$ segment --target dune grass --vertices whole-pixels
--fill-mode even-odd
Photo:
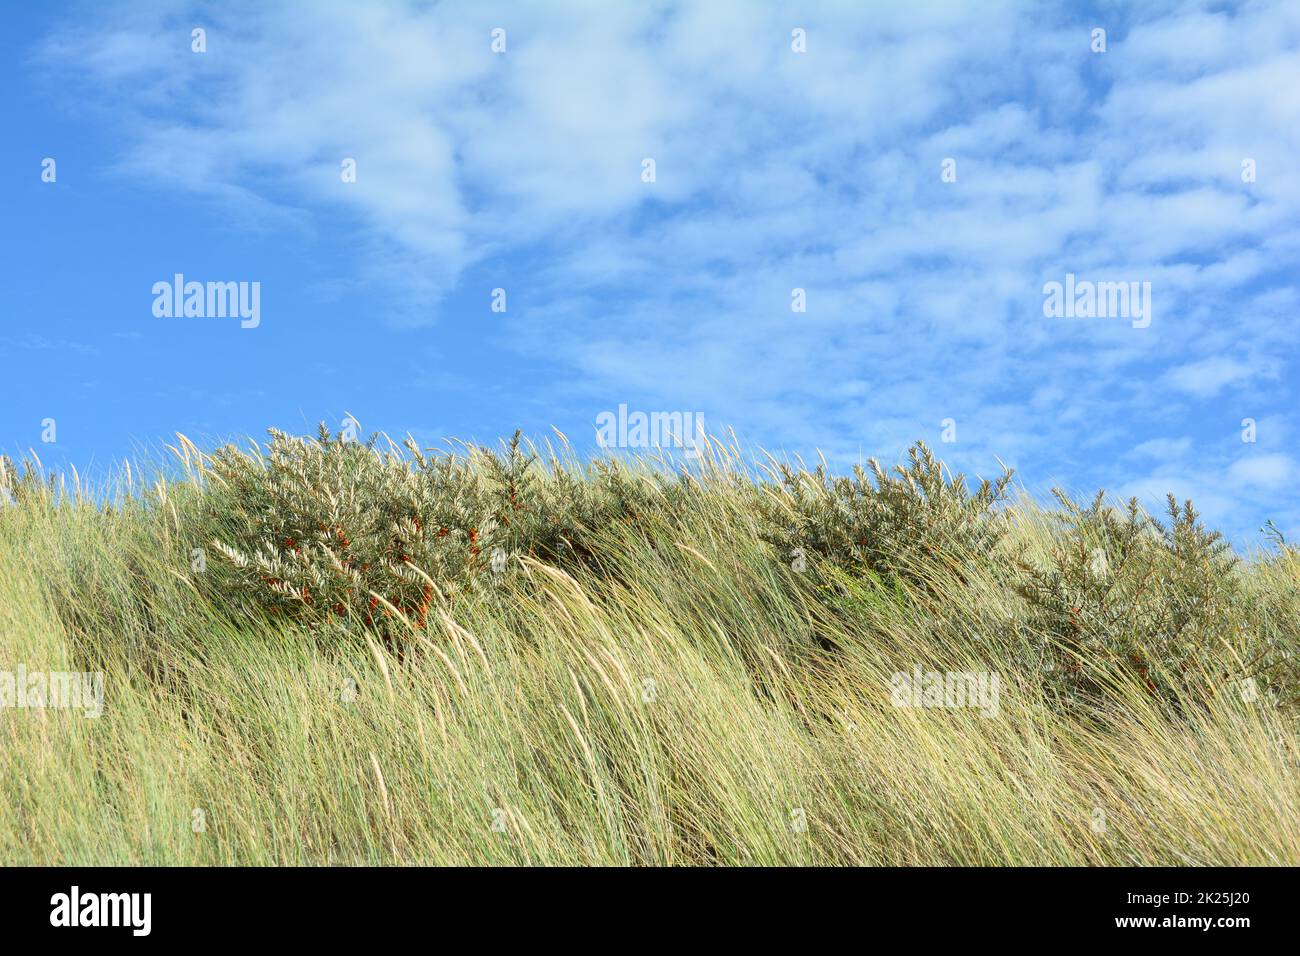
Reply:
[[[510,539],[506,568],[474,568],[479,584],[454,588],[445,567],[399,572],[435,582],[419,618],[395,599],[371,616],[369,601],[333,613],[254,599],[213,541],[232,533],[214,460],[184,443],[188,472],[135,483],[107,506],[102,498],[7,477],[15,501],[0,509],[0,670],[103,672],[103,716],[52,708],[0,708],[0,862],[7,864],[1075,865],[1300,864],[1300,802],[1295,715],[1283,677],[1259,673],[1258,695],[1238,692],[1261,642],[1285,657],[1293,647],[1300,560],[1288,547],[1218,571],[1237,583],[1209,621],[1225,631],[1180,686],[1104,668],[1104,641],[1071,649],[1076,662],[1097,647],[1098,667],[1084,694],[1066,694],[1050,676],[1053,646],[1015,570],[1070,540],[1059,519],[1024,501],[997,509],[1006,533],[978,562],[942,551],[895,575],[810,549],[795,562],[773,542],[771,506],[789,506],[777,482],[743,474],[734,453],[713,452],[684,478],[663,479],[675,496],[658,511],[653,497],[596,526],[575,520],[559,547]],[[995,673],[1000,689],[995,715],[974,707],[895,706],[892,675],[915,671]],[[662,461],[616,466],[616,480],[588,464],[544,458],[527,466],[535,495],[561,497],[603,482],[654,485]],[[500,468],[469,452],[462,463],[489,495],[511,484]],[[1152,602],[1178,599],[1147,583]]]

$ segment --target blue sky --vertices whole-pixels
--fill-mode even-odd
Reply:
[[[1300,246],[1300,6],[1293,3],[953,4],[906,4],[88,3],[11,5],[0,41],[2,256],[9,307],[0,334],[7,398],[0,406],[0,448],[96,472],[182,432],[202,441],[339,422],[351,412],[366,430],[491,441],[518,428],[541,437],[554,424],[582,447],[594,447],[596,415],[618,408],[700,412],[712,433],[732,426],[745,442],[848,464],[871,455],[892,463],[912,439],[927,439],[954,468],[987,475],[1005,460],[1035,495],[1053,485],[1161,501],[1166,491],[1190,497],[1240,544],[1251,544],[1266,517],[1298,536],[1296,389]],[[261,321],[154,317],[152,285],[180,273],[193,280],[261,282]],[[1151,282],[1152,320],[1045,317],[1043,286],[1070,273],[1087,280]],[[791,311],[792,289],[806,289],[807,312]],[[506,289],[507,312],[492,312],[492,289]],[[207,52],[191,51],[193,28],[206,30]],[[356,183],[339,176],[344,158],[357,160]],[[492,29],[505,29],[506,52],[492,52]],[[57,441],[41,442],[44,419],[55,419]],[[1093,52],[1093,29],[1106,29],[1106,52]],[[45,157],[57,161],[55,182],[40,178]],[[792,50],[792,30],[805,30],[806,53]],[[642,181],[643,159],[655,159],[655,182]]]

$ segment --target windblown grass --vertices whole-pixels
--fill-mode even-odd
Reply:
[[[581,561],[520,550],[480,588],[437,590],[422,627],[406,614],[371,628],[354,613],[323,621],[250,611],[243,594],[221,591],[189,559],[221,526],[205,508],[217,491],[196,449],[189,474],[120,496],[110,508],[78,493],[24,499],[0,510],[0,670],[103,671],[107,706],[99,719],[58,709],[0,709],[0,862],[8,864],[510,864],[703,865],[799,864],[1142,865],[1300,863],[1300,784],[1294,711],[1265,684],[1252,700],[1235,691],[1239,673],[1204,673],[1223,692],[1172,701],[1134,680],[1104,679],[1086,701],[1065,700],[1043,673],[1044,645],[1022,593],[1005,578],[1011,552],[1048,554],[1055,524],[1027,502],[1010,505],[1005,557],[975,566],[944,555],[895,582],[813,557],[801,571],[770,544],[761,489],[720,452],[696,469],[673,509],[587,529]],[[1242,581],[1241,624],[1278,628],[1267,640],[1293,647],[1300,560],[1287,548],[1227,571]],[[891,674],[922,670],[995,672],[1001,681],[999,709],[894,707]],[[601,481],[587,466],[556,460],[536,474],[542,483]],[[1223,634],[1224,660],[1238,653],[1235,633]]]

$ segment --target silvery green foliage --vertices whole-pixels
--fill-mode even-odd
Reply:
[[[1230,677],[1224,643],[1236,641],[1244,616],[1235,557],[1218,532],[1206,530],[1189,500],[1181,506],[1169,495],[1166,524],[1153,520],[1133,498],[1123,510],[1108,505],[1101,492],[1085,508],[1057,490],[1061,508],[1046,560],[1022,557],[1020,564],[1025,576],[1018,589],[1029,604],[1028,630],[1039,643],[1052,685],[1066,697],[1097,699],[1116,681],[1135,678],[1153,695],[1174,700],[1196,683],[1202,692],[1211,692]]]
[[[209,472],[212,480],[204,500],[214,530],[213,546],[226,560],[219,586],[235,582],[245,603],[301,618],[357,618],[385,627],[398,624],[394,612],[421,626],[434,602],[435,582],[450,591],[474,581],[482,567],[482,549],[495,538],[496,528],[489,514],[488,491],[464,458],[450,455],[430,459],[415,451],[414,461],[396,451],[377,451],[374,438],[365,444],[332,435],[322,424],[317,438],[304,440],[273,430],[268,444],[254,455],[229,445],[211,455]]]
[[[983,480],[973,492],[962,474],[951,475],[923,442],[909,448],[907,464],[886,472],[874,458],[869,463],[870,473],[857,465],[850,476],[833,477],[823,465],[811,472],[780,466],[780,485],[767,500],[768,540],[784,554],[799,549],[839,568],[869,572],[887,583],[926,581],[926,565],[935,561],[964,563],[988,560],[1004,536],[1006,525],[996,506],[1003,502],[1013,473],[1007,469],[995,480]]]
[[[211,455],[208,488],[203,499],[215,549],[225,560],[212,583],[248,609],[310,620],[358,620],[387,634],[401,634],[407,623],[421,629],[438,602],[489,591],[500,586],[503,568],[492,569],[493,553],[507,555],[504,573],[512,573],[509,556],[528,555],[559,564],[596,562],[595,535],[617,521],[631,525],[666,510],[674,485],[665,479],[642,480],[615,462],[594,462],[587,475],[540,467],[535,455],[524,451],[518,432],[502,451],[469,446],[463,453],[428,455],[408,439],[405,452],[377,450],[375,438],[360,444],[321,426],[317,437],[304,440],[273,430],[266,446],[252,453],[227,445]]]

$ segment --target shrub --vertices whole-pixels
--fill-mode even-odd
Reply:
[[[509,554],[527,554],[564,567],[597,567],[600,563],[599,532],[619,524],[643,529],[650,517],[663,518],[680,510],[683,485],[662,473],[638,473],[615,459],[595,460],[581,468],[567,469],[556,460],[549,469],[539,467],[537,454],[524,452],[518,431],[501,453],[486,449],[477,450],[475,459],[488,492],[488,500],[498,539]]]
[[[1021,560],[1025,576],[1018,589],[1029,605],[1028,627],[1041,640],[1048,683],[1067,698],[1095,698],[1118,679],[1135,678],[1152,694],[1172,702],[1190,691],[1213,694],[1235,666],[1223,643],[1240,631],[1239,588],[1234,568],[1236,559],[1218,532],[1206,531],[1190,501],[1181,506],[1169,495],[1167,526],[1149,517],[1133,498],[1122,511],[1110,506],[1101,492],[1084,508],[1061,492],[1054,492],[1063,509],[1045,563]]]
[[[394,610],[417,627],[423,627],[439,592],[449,599],[472,593],[487,593],[522,553],[560,565],[593,565],[598,559],[595,534],[613,522],[638,523],[648,514],[667,511],[674,485],[662,476],[636,476],[616,462],[594,462],[586,474],[539,467],[536,454],[524,452],[518,432],[501,452],[471,446],[464,455],[427,456],[410,440],[405,444],[409,456],[394,448],[381,453],[373,437],[364,444],[332,435],[323,424],[316,439],[299,439],[273,429],[267,447],[252,454],[227,445],[210,456],[208,472],[212,480],[203,502],[214,545],[226,561],[214,582],[220,594],[236,593],[249,608],[300,619],[356,618],[390,635],[398,633]]]
[[[780,486],[768,496],[767,514],[769,523],[767,537],[787,561],[814,555],[839,568],[874,574],[891,587],[901,582],[926,583],[925,566],[937,560],[960,564],[990,560],[1005,532],[1005,521],[996,506],[1005,500],[1012,473],[1007,469],[995,480],[983,480],[973,493],[962,474],[951,475],[923,442],[917,442],[908,451],[908,463],[887,473],[874,458],[869,462],[870,474],[856,465],[851,476],[832,477],[823,464],[812,472],[779,466]]]
[[[374,438],[364,444],[333,437],[323,424],[316,439],[298,439],[273,429],[265,453],[249,454],[229,445],[209,457],[210,489],[203,499],[215,534],[214,546],[228,561],[226,569],[242,596],[266,610],[307,619],[357,616],[386,630],[394,609],[421,627],[434,600],[435,581],[450,591],[471,585],[485,570],[484,550],[495,546],[497,531],[475,472],[463,458],[450,455],[428,460],[419,454],[417,468],[396,451],[377,452]]]

